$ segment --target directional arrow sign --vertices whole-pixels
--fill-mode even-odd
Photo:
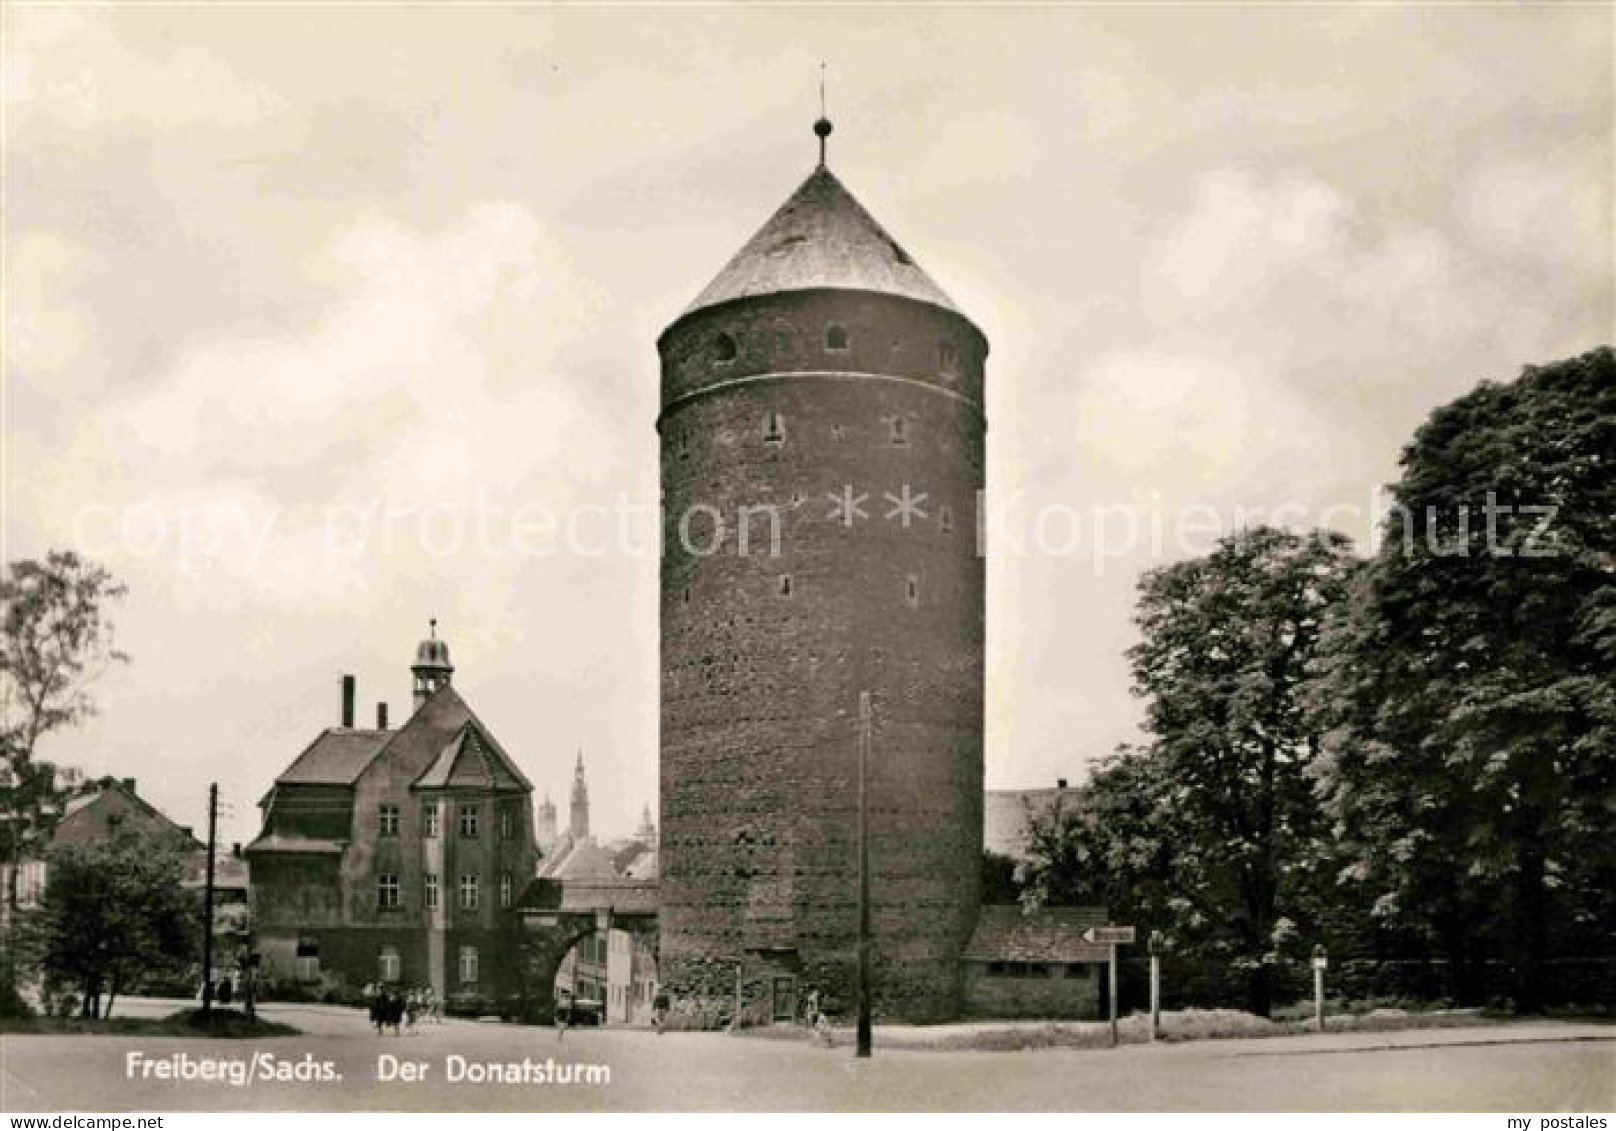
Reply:
[[[1082,936],[1084,941],[1092,945],[1106,945],[1133,944],[1135,940],[1135,928],[1131,926],[1096,926],[1086,929]]]

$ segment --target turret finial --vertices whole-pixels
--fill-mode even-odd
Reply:
[[[814,132],[819,141],[819,166],[824,167],[826,163],[827,138],[833,132],[833,126],[826,114],[825,77],[826,64],[822,62],[820,68],[820,115],[814,124]]]

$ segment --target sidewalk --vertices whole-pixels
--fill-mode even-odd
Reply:
[[[1302,1053],[1551,1041],[1616,1041],[1616,1025],[1535,1018],[1515,1021],[1488,1019],[1469,1013],[1430,1014],[1383,1018],[1384,1027],[1341,1029],[1324,1033],[1288,1031],[1205,1032],[1179,1036],[1173,1033],[1174,1014],[1163,1013],[1163,1028],[1167,1036],[1156,1043],[1157,1048],[1227,1044],[1231,1053],[1258,1054],[1280,1051]],[[872,1033],[876,1047],[898,1050],[949,1052],[964,1051],[1028,1051],[1041,1049],[1110,1050],[1110,1028],[1108,1022],[1006,1021],[962,1022],[927,1026],[878,1023]],[[1122,1048],[1149,1048],[1145,1015],[1135,1014],[1119,1020],[1118,1033]],[[812,1033],[802,1026],[747,1029],[741,1034],[750,1039],[811,1041]],[[849,1047],[856,1041],[853,1027],[833,1029],[832,1042],[835,1047]]]

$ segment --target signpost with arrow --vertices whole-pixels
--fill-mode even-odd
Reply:
[[[1136,935],[1135,928],[1131,926],[1106,925],[1089,927],[1083,933],[1083,940],[1092,945],[1104,945],[1108,947],[1108,991],[1111,1044],[1114,1048],[1118,1043],[1118,987],[1117,946],[1134,944]]]

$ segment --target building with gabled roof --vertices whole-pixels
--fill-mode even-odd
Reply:
[[[498,1005],[519,993],[514,903],[537,870],[530,781],[452,684],[448,648],[434,633],[419,646],[412,671],[415,710],[400,728],[389,729],[382,709],[375,729],[354,728],[352,677],[345,677],[342,725],[322,732],[294,759],[261,800],[262,829],[246,851],[252,863],[255,925],[265,980],[315,987],[356,989],[374,981],[433,988],[449,1005],[478,1010]]]

